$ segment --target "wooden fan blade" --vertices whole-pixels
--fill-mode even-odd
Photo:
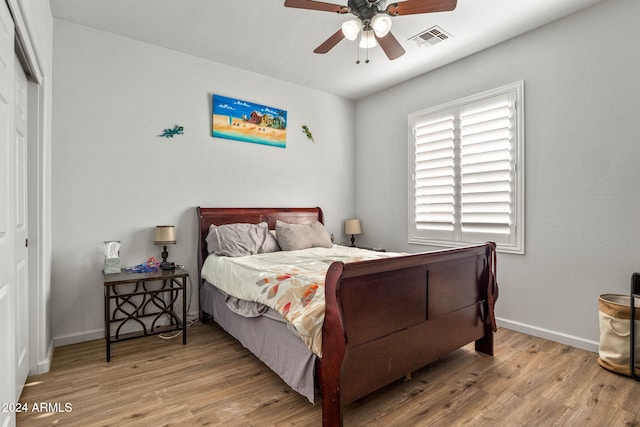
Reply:
[[[388,34],[381,38],[376,36],[376,39],[380,45],[382,49],[390,60],[396,59],[401,56],[405,53],[404,49],[395,37],[390,31]]]
[[[334,12],[341,14],[350,12],[350,8],[346,6],[339,5],[328,3],[310,0],[285,0],[284,6],[287,7],[314,10]]]
[[[387,6],[385,10],[386,13],[392,16],[428,13],[450,11],[455,9],[457,5],[457,0],[407,0],[399,3],[393,3]]]
[[[313,51],[314,53],[323,54],[327,53],[330,50],[336,45],[344,38],[344,34],[340,28],[338,31],[331,36],[324,42],[320,45]]]

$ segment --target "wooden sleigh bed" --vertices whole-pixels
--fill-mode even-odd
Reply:
[[[325,303],[324,323],[322,327],[322,358],[314,358],[315,385],[322,395],[322,426],[341,426],[344,406],[402,378],[457,349],[475,341],[475,350],[493,355],[495,323],[494,305],[498,292],[495,276],[495,244],[489,243],[481,245],[351,263],[334,262],[329,266],[324,283]],[[198,261],[201,314],[203,321],[211,316],[218,322],[215,311],[204,306],[202,290],[207,284],[199,275],[208,254],[206,239],[211,225],[267,222],[270,229],[274,229],[277,220],[291,224],[324,223],[321,208],[207,208],[197,207],[199,234]],[[240,319],[257,326],[267,320]],[[232,328],[224,324],[224,328],[233,335]],[[252,331],[259,327],[249,323]]]

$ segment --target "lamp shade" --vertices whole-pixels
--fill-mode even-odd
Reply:
[[[378,43],[377,42],[374,34],[374,30],[369,29],[367,30],[362,31],[361,38],[359,43],[359,47],[365,49],[376,47]]]
[[[342,31],[346,38],[352,41],[356,39],[359,33],[362,28],[362,22],[358,19],[353,19],[348,21],[347,21],[342,24]]]
[[[378,14],[373,17],[371,21],[371,25],[377,37],[382,37],[386,36],[389,32],[391,27],[391,22],[392,24],[391,18],[387,15],[382,14]]]
[[[155,239],[155,244],[157,245],[176,244],[175,234],[175,230],[173,225],[162,225],[156,226]]]
[[[362,233],[359,219],[355,218],[351,219],[347,219],[345,222],[345,234],[348,235],[355,235],[360,234]]]

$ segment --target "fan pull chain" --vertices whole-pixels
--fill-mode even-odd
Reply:
[[[358,45],[356,45],[357,53],[357,57],[356,64],[360,64],[360,57],[359,52],[360,54],[360,49]],[[366,58],[365,63],[369,63],[370,61],[368,57],[368,50],[370,49],[365,49],[366,51]]]

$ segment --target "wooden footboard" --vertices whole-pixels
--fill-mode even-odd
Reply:
[[[493,304],[497,295],[494,272],[495,246],[490,244],[387,259],[346,264],[334,262],[329,269],[325,284],[326,306],[323,334],[323,357],[319,367],[319,371],[323,410],[323,426],[342,426],[342,407],[406,375],[471,342],[476,341],[476,350],[493,355],[493,332],[495,327]]]

